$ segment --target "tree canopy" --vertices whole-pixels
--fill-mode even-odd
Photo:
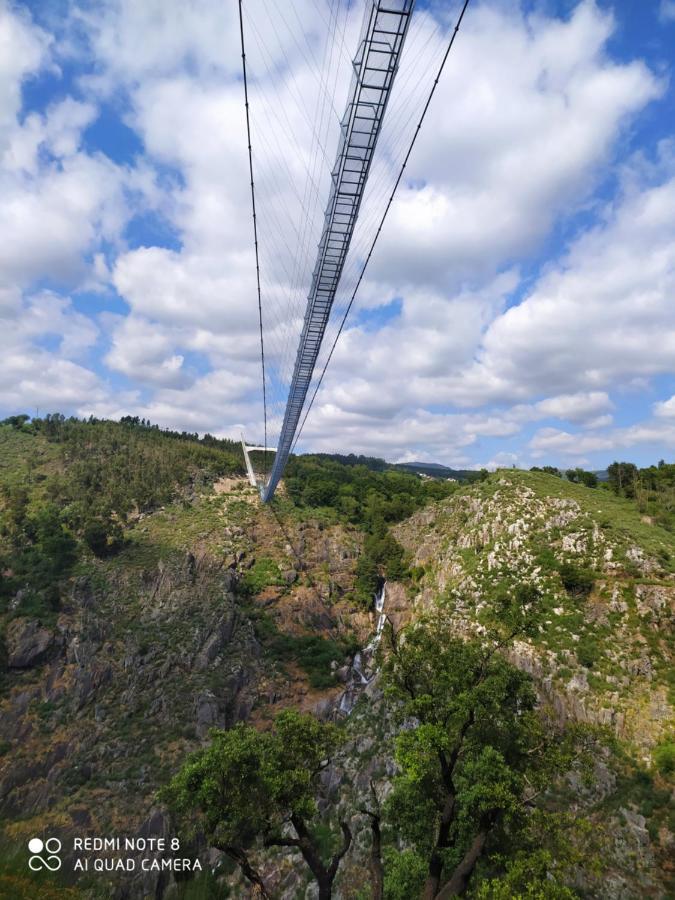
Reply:
[[[320,898],[329,898],[338,867],[352,840],[351,831],[345,822],[340,823],[342,838],[338,848],[326,861],[322,853],[323,835],[315,830],[320,776],[341,741],[338,727],[294,711],[285,711],[276,718],[273,729],[267,732],[259,732],[249,725],[240,724],[230,731],[212,731],[210,745],[192,756],[162,794],[176,813],[192,818],[212,846],[219,848],[238,864],[243,874],[262,896],[268,897],[267,890],[250,857],[250,852],[256,845],[292,847],[300,852],[318,885]]]

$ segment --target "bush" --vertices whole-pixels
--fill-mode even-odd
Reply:
[[[594,583],[593,575],[589,571],[580,569],[571,563],[565,563],[560,566],[559,572],[562,583],[567,593],[571,596],[586,598],[591,593]]]
[[[264,557],[257,559],[251,568],[244,573],[239,583],[239,590],[245,596],[249,597],[254,596],[262,592],[266,587],[273,586],[280,586],[283,584],[278,565],[274,560]]]
[[[335,685],[335,681],[330,663],[342,663],[348,653],[355,651],[355,645],[343,640],[339,641],[331,640],[318,635],[288,635],[277,632],[269,641],[268,648],[272,654],[282,661],[296,661],[307,674],[311,686],[316,689],[324,689]]]
[[[577,644],[576,651],[577,659],[581,665],[588,669],[592,669],[597,659],[598,651],[597,643],[589,636],[583,636]]]
[[[120,525],[109,518],[91,519],[86,524],[83,531],[83,540],[92,552],[99,558],[103,558],[119,551],[123,544],[123,533]]]
[[[657,746],[653,752],[653,759],[659,773],[664,776],[672,776],[675,772],[675,741],[669,740]]]

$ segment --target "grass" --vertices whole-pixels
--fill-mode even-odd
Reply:
[[[529,472],[518,470],[497,473],[498,477],[505,476],[515,484],[530,487],[540,496],[544,496],[575,500],[584,512],[597,522],[604,531],[612,531],[614,537],[627,546],[636,544],[651,556],[657,557],[670,572],[675,572],[675,535],[657,524],[651,525],[642,521],[642,515],[634,501],[616,496],[606,487],[588,488],[545,473]]]

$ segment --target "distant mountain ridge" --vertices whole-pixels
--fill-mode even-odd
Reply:
[[[306,454],[319,459],[329,460],[350,466],[362,465],[374,471],[384,471],[388,469],[394,469],[446,479],[451,478],[458,481],[468,481],[476,479],[478,475],[478,470],[454,469],[438,463],[417,462],[399,463],[391,463],[381,458],[355,454],[323,453]]]
[[[459,481],[475,480],[478,476],[478,470],[454,469],[438,463],[413,462],[392,464],[393,467],[434,477],[449,478]]]

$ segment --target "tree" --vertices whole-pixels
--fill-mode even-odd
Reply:
[[[351,844],[352,834],[346,821],[340,821],[341,838],[332,834],[333,849],[327,862],[321,850],[326,838],[319,828],[317,798],[321,790],[320,777],[342,739],[338,728],[294,711],[286,711],[277,716],[272,731],[260,732],[242,722],[229,731],[212,731],[210,745],[191,756],[161,795],[177,815],[191,822],[205,834],[209,844],[224,852],[236,862],[258,896],[269,897],[266,886],[252,859],[252,852],[263,847],[292,847],[301,854],[318,885],[320,900],[328,900],[341,861]]]
[[[568,770],[574,758],[576,732],[562,732],[535,709],[536,699],[531,677],[508,663],[500,652],[518,634],[526,633],[534,626],[527,612],[530,602],[524,593],[521,601],[504,610],[505,627],[491,633],[486,640],[458,638],[450,617],[441,613],[389,637],[389,652],[381,670],[385,696],[397,704],[399,719],[406,724],[397,738],[395,755],[400,769],[384,808],[384,816],[412,848],[411,867],[419,873],[423,862],[424,884],[420,886],[424,900],[455,896],[465,891],[480,860],[486,853],[518,846],[531,824],[536,799],[549,787],[556,776]]]
[[[586,487],[593,488],[597,487],[598,483],[597,475],[593,472],[579,470],[580,473],[579,478],[580,480]]]
[[[627,497],[633,498],[635,494],[635,484],[638,478],[638,471],[635,464],[627,462],[618,462],[614,461],[607,469],[609,483],[615,493],[622,494]]]
[[[96,518],[89,519],[86,523],[83,530],[83,539],[91,551],[99,558],[103,558],[119,551],[123,547],[124,537],[120,524],[109,515],[103,515]]]

